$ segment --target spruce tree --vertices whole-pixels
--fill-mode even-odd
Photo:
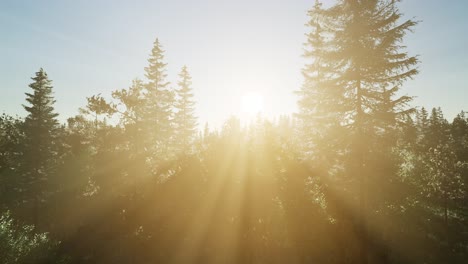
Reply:
[[[440,107],[438,108],[433,108],[429,117],[427,130],[425,136],[425,145],[429,148],[434,148],[440,145],[446,144],[449,140],[450,132],[450,126],[448,122],[445,118]]]
[[[41,68],[32,79],[35,81],[28,86],[33,90],[33,93],[26,93],[26,100],[31,106],[22,105],[28,113],[28,114],[25,120],[25,134],[27,138],[27,155],[31,162],[30,165],[32,170],[36,172],[39,171],[45,172],[47,170],[50,159],[55,154],[54,149],[54,139],[56,138],[59,125],[57,118],[58,114],[54,110],[53,106],[55,102],[52,91],[52,85],[45,71]]]
[[[347,189],[351,196],[346,199],[355,208],[359,208],[358,227],[362,244],[360,255],[361,263],[367,263],[367,220],[369,213],[368,200],[371,183],[379,181],[368,177],[386,178],[371,169],[376,168],[375,159],[376,154],[386,159],[392,159],[381,150],[390,150],[396,144],[396,140],[385,143],[398,122],[402,122],[411,111],[407,105],[412,97],[397,95],[404,81],[411,78],[418,73],[416,66],[418,62],[417,57],[408,55],[403,49],[402,42],[403,38],[417,23],[411,19],[399,23],[402,16],[393,0],[340,0],[337,4],[325,10],[318,9],[316,5],[312,14],[320,16],[326,22],[324,27],[327,31],[326,44],[326,52],[314,52],[313,57],[323,65],[334,66],[330,77],[316,75],[321,82],[327,82],[331,79],[341,89],[330,89],[323,85],[314,85],[337,93],[331,98],[325,98],[309,104],[307,109],[315,109],[325,106],[331,106],[331,113],[338,112],[338,124],[346,136],[341,137],[336,153],[344,156],[345,164],[334,164],[339,168],[345,168],[346,178],[352,181]],[[326,128],[335,121],[328,118],[328,122],[318,125]],[[321,47],[317,40],[314,47]],[[316,118],[322,117],[316,114]]]
[[[148,61],[149,65],[145,69],[147,81],[146,86],[146,95],[144,119],[148,134],[146,135],[151,142],[151,145],[154,146],[153,150],[157,155],[163,153],[172,135],[171,124],[174,102],[174,93],[169,87],[170,83],[165,79],[167,78],[166,69],[167,63],[164,62],[164,51],[158,39],[156,39]]]
[[[176,105],[177,112],[175,113],[174,122],[177,136],[176,137],[179,145],[181,145],[181,151],[188,151],[188,147],[193,141],[196,134],[196,130],[197,122],[194,111],[195,111],[195,103],[193,99],[193,95],[191,85],[192,84],[191,77],[188,71],[186,66],[184,66],[181,71],[179,75],[180,79],[178,83],[179,88],[176,90],[177,96],[177,100]]]
[[[362,244],[360,258],[362,263],[367,263],[368,257],[367,246],[367,219],[369,215],[368,205],[370,186],[369,177],[374,174],[370,171],[369,172],[373,145],[377,150],[382,143],[379,134],[379,127],[376,122],[383,123],[384,133],[387,124],[391,126],[397,114],[396,108],[405,106],[410,99],[406,97],[395,97],[403,82],[415,75],[418,71],[414,67],[418,61],[416,57],[410,57],[400,48],[403,36],[415,26],[416,22],[408,20],[400,24],[399,21],[402,15],[398,10],[393,0],[371,1],[360,1],[344,0],[339,3],[339,12],[342,18],[342,23],[336,33],[337,49],[336,56],[344,62],[342,77],[343,84],[354,108],[349,112],[352,138],[351,151],[353,158],[352,174],[358,183],[356,191],[358,192],[361,223],[360,225]],[[374,145],[368,142],[374,138]],[[380,116],[375,114],[384,114]]]
[[[461,113],[457,114],[453,121],[451,125],[451,134],[455,142],[455,148],[457,156],[460,160],[464,162],[468,162],[468,119],[466,116],[465,112],[462,111]]]
[[[299,117],[300,131],[305,158],[309,160],[313,160],[320,164],[332,163],[336,156],[336,144],[340,139],[340,124],[345,118],[343,114],[345,107],[342,87],[338,83],[336,71],[337,67],[336,63],[328,59],[332,46],[330,42],[333,37],[330,31],[330,21],[325,15],[320,2],[316,1],[313,9],[308,12],[309,20],[307,24],[310,30],[307,36],[307,40],[305,44],[305,50],[303,55],[308,61],[302,71],[304,82],[301,88],[297,93],[299,96],[298,104],[299,108],[298,119]]]
[[[53,106],[55,102],[52,90],[52,85],[45,71],[41,68],[31,80],[35,81],[28,86],[34,91],[31,93],[26,93],[26,100],[30,106],[23,105],[28,114],[25,120],[25,148],[24,153],[25,157],[24,176],[23,182],[27,197],[24,198],[29,201],[34,201],[34,217],[33,221],[35,226],[38,224],[39,202],[44,199],[44,194],[51,176],[53,174],[57,155],[57,140],[59,125],[57,118],[58,114],[55,111]]]

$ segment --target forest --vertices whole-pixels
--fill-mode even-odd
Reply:
[[[4,113],[0,118],[0,262],[5,264],[22,263],[288,263],[468,263],[468,116],[462,111],[452,120],[446,119],[441,108],[426,109],[412,104],[413,97],[403,84],[417,76],[421,63],[419,55],[406,52],[404,36],[417,33],[418,21],[404,18],[396,0],[340,0],[326,9],[319,1],[312,2],[305,28],[303,78],[301,87],[290,88],[297,97],[297,113],[270,119],[259,115],[246,125],[236,116],[228,117],[221,128],[199,123],[190,68],[184,65],[176,78],[168,77],[164,45],[157,38],[149,55],[144,79],[134,79],[130,88],[113,90],[109,95],[90,95],[78,114],[61,122],[54,106],[55,100],[52,79],[42,67],[25,83],[24,117]]]

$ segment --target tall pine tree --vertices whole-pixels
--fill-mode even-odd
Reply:
[[[44,195],[47,189],[47,185],[54,170],[57,154],[57,140],[59,125],[57,118],[58,114],[55,111],[53,106],[55,102],[52,90],[52,85],[45,71],[41,68],[32,79],[34,82],[29,85],[33,92],[31,93],[26,93],[26,100],[30,106],[23,105],[28,114],[25,120],[25,134],[26,140],[24,153],[25,157],[24,176],[24,189],[27,201],[32,201],[34,209],[33,216],[33,223],[37,227],[39,219],[40,201],[44,200]]]
[[[164,51],[158,39],[156,39],[148,61],[149,65],[145,68],[146,76],[148,81],[146,84],[146,98],[145,103],[146,109],[144,118],[148,134],[147,135],[151,145],[154,147],[152,152],[157,155],[164,153],[172,134],[171,126],[174,102],[174,92],[169,88],[170,83],[165,79],[167,78],[166,69],[167,63],[164,62]]]
[[[332,75],[334,84],[341,88],[336,90],[319,84],[323,82],[329,82],[330,78],[316,74],[320,82],[313,79],[313,83],[330,94],[337,91],[333,97],[324,98],[309,104],[307,109],[315,109],[330,105],[331,113],[338,111],[340,131],[344,132],[336,152],[344,155],[344,163],[337,166],[345,169],[346,178],[351,180],[347,190],[351,196],[346,200],[352,208],[358,208],[356,215],[357,228],[362,242],[361,250],[358,255],[361,263],[367,263],[367,219],[372,209],[368,208],[368,200],[371,184],[386,177],[378,171],[373,171],[378,165],[374,164],[376,154],[391,163],[391,158],[381,152],[380,148],[388,150],[397,142],[390,137],[398,121],[402,122],[411,111],[407,104],[412,98],[405,96],[399,96],[398,93],[404,81],[414,76],[418,72],[415,67],[418,62],[417,57],[409,56],[402,48],[402,37],[416,25],[416,21],[408,20],[400,23],[401,15],[394,0],[340,0],[337,4],[325,10],[315,7],[310,17],[322,17],[328,34],[326,41],[326,52],[313,54],[315,60],[319,59],[322,65],[334,65]],[[324,128],[330,127],[336,121],[328,117],[328,121],[318,125]],[[324,45],[315,41],[315,49]],[[312,78],[306,75],[306,82]]]
[[[304,78],[304,82],[301,88],[297,93],[299,97],[298,103],[299,109],[298,117],[300,122],[301,136],[306,159],[316,161],[317,164],[331,164],[337,158],[335,150],[336,144],[340,139],[340,124],[344,118],[343,114],[345,105],[343,104],[344,96],[342,87],[338,83],[336,71],[337,71],[337,64],[327,59],[331,50],[332,46],[330,42],[333,37],[332,32],[330,32],[330,22],[325,15],[320,2],[316,1],[313,9],[308,13],[309,19],[307,25],[310,29],[305,46],[304,56],[308,61],[302,71]]]
[[[189,150],[188,148],[195,138],[196,134],[197,119],[195,115],[195,103],[193,99],[192,87],[191,86],[192,84],[191,77],[186,66],[184,66],[181,71],[179,75],[180,79],[178,83],[179,88],[176,91],[177,95],[177,99],[176,106],[177,112],[175,113],[174,122],[177,136],[176,137],[179,144],[181,148],[180,152],[185,152]]]

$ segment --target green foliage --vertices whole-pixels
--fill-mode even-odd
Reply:
[[[404,52],[403,38],[417,23],[412,20],[403,21],[396,0],[341,0],[326,9],[317,1],[310,12],[304,56],[308,61],[303,70],[304,83],[297,93],[299,112],[295,117],[281,116],[274,122],[259,117],[246,126],[236,117],[230,117],[219,130],[206,126],[197,139],[197,123],[191,77],[185,65],[181,70],[175,91],[167,80],[164,52],[158,38],[154,43],[143,80],[135,79],[130,87],[112,92],[112,101],[107,101],[99,94],[87,98],[87,104],[78,115],[67,119],[67,127],[59,127],[55,111],[51,81],[42,69],[36,73],[27,96],[27,116],[24,120],[5,115],[0,116],[0,206],[10,209],[18,220],[36,225],[17,225],[8,212],[0,217],[0,260],[4,263],[190,263],[465,263],[468,253],[468,121],[463,111],[451,123],[445,119],[440,108],[415,110],[410,104],[412,97],[401,94],[402,84],[417,74],[418,58]]]
[[[0,202],[0,208],[6,205],[6,203],[10,205],[17,203],[19,199],[17,191],[20,184],[18,177],[22,165],[24,137],[23,128],[23,120],[4,114],[0,115]]]
[[[0,215],[0,258],[4,264],[41,263],[68,263],[69,259],[65,256],[59,253],[59,243],[51,240],[47,233],[35,233],[33,226],[24,225],[22,226],[15,223],[9,212],[7,212]]]
[[[24,125],[25,141],[25,148],[24,152],[27,165],[24,172],[31,177],[35,177],[36,179],[43,178],[45,174],[51,170],[53,165],[51,162],[56,154],[57,149],[57,145],[55,141],[58,135],[59,126],[57,119],[58,114],[54,112],[53,104],[55,103],[52,92],[52,84],[42,67],[32,78],[34,82],[29,85],[34,93],[26,93],[27,97],[26,100],[31,106],[23,106],[28,113],[25,119]]]

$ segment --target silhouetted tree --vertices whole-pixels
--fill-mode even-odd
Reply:
[[[22,186],[19,175],[24,162],[23,157],[23,147],[24,141],[23,124],[24,120],[4,114],[0,115],[0,202],[1,200],[0,207],[17,205],[21,200],[20,193]]]
[[[167,78],[166,69],[167,65],[164,60],[164,51],[158,39],[156,39],[148,61],[149,65],[145,68],[146,76],[148,82],[145,85],[146,92],[144,101],[145,109],[143,120],[148,133],[146,135],[151,143],[153,155],[157,156],[160,158],[167,156],[168,147],[167,145],[170,139],[173,135],[172,126],[173,109],[175,101],[175,97],[174,93],[169,87],[170,83],[165,79]]]
[[[180,89],[176,90],[177,96],[177,101],[175,107],[177,110],[174,117],[174,121],[176,133],[175,140],[176,138],[175,144],[182,146],[180,151],[184,152],[188,152],[190,150],[189,147],[193,142],[195,135],[196,137],[197,124],[197,120],[195,114],[195,103],[193,99],[193,95],[191,85],[192,84],[191,77],[188,71],[186,66],[184,66],[181,71],[179,75],[180,79],[178,83],[179,88]]]
[[[27,195],[26,200],[33,202],[33,222],[35,227],[37,227],[39,219],[41,201],[46,198],[47,185],[57,166],[59,125],[55,111],[53,106],[55,102],[53,95],[51,82],[48,77],[45,71],[41,68],[31,80],[35,81],[28,86],[34,91],[31,93],[26,93],[28,105],[23,105],[28,114],[25,120],[25,147],[24,151],[25,165],[23,169],[23,187]]]
[[[360,256],[361,263],[368,263],[367,242],[367,219],[369,214],[368,201],[370,182],[372,155],[373,150],[383,138],[392,135],[398,121],[412,111],[406,107],[411,97],[397,95],[402,83],[417,74],[415,66],[418,62],[417,57],[412,57],[402,50],[401,43],[405,34],[415,26],[416,22],[409,20],[399,23],[402,15],[392,0],[370,1],[343,0],[324,11],[318,3],[310,14],[314,31],[309,37],[310,45],[316,49],[312,54],[316,65],[331,67],[333,71],[324,76],[320,68],[315,65],[315,80],[311,82],[319,89],[328,90],[325,94],[334,94],[326,98],[319,97],[319,103],[309,105],[309,109],[319,109],[322,105],[335,110],[330,112],[340,117],[337,123],[331,116],[327,123],[322,122],[322,126],[329,127],[336,123],[345,129],[346,136],[340,140],[341,153],[349,153],[345,161],[345,167],[354,180],[349,185],[354,186],[350,194],[358,199],[349,206],[360,209],[358,214],[360,219],[359,227],[362,244]],[[326,38],[320,36],[321,27],[326,29]],[[394,139],[386,148],[390,148],[397,143]],[[316,115],[315,118],[328,118],[321,115]],[[306,80],[312,79],[306,75]],[[386,179],[382,174],[380,179]],[[336,90],[335,85],[341,88]]]

